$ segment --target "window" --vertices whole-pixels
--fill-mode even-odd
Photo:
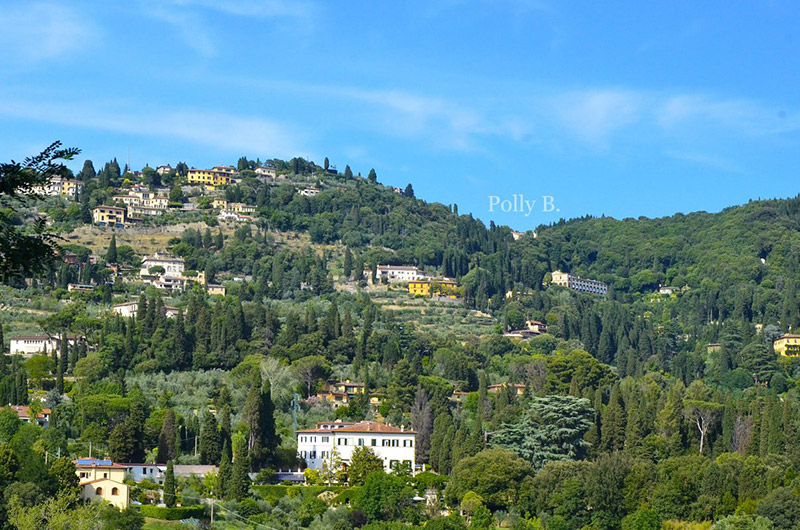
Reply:
[[[327,436],[322,436],[321,439],[322,443],[329,443],[329,437]]]
[[[119,491],[117,487],[113,487],[111,492],[112,496],[116,496],[119,495]]]
[[[104,472],[103,474],[103,478],[108,478],[108,473]]]
[[[358,444],[359,446],[363,446],[365,445],[363,437],[358,439]]]
[[[95,493],[96,495],[101,496],[103,494],[103,490],[102,487],[98,487],[97,489],[96,487]]]
[[[377,439],[373,438],[372,437],[371,444],[374,448],[377,444]]]

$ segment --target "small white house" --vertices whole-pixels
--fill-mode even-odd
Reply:
[[[145,480],[159,484],[163,484],[166,472],[166,464],[144,463],[123,463],[122,465],[126,466],[128,475],[137,483],[139,483]]]
[[[138,301],[131,301],[123,303],[112,305],[112,311],[124,317],[136,317],[138,310]],[[165,306],[166,317],[170,318],[175,317],[181,311],[177,308],[169,306]]]
[[[416,432],[399,427],[366,421],[357,423],[330,422],[317,424],[317,428],[297,431],[298,456],[306,461],[308,468],[321,469],[324,462],[335,449],[345,466],[349,465],[352,454],[356,448],[365,446],[370,448],[383,461],[385,471],[390,471],[395,463],[408,463],[413,471],[415,467],[415,454]]]

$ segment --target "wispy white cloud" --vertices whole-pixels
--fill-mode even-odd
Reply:
[[[607,147],[614,133],[635,124],[641,120],[645,99],[641,94],[632,91],[600,89],[571,92],[554,97],[550,103],[554,109],[556,121],[566,128],[580,140],[601,147]]]
[[[687,162],[693,164],[720,170],[731,173],[746,173],[743,169],[724,157],[695,152],[675,151],[669,150],[664,153],[669,157],[676,160]]]
[[[283,18],[308,21],[314,12],[312,3],[301,0],[294,1],[288,0],[161,0],[156,2],[142,1],[140,5],[143,13],[171,26],[184,43],[203,57],[210,58],[219,54],[220,42],[225,40],[217,37],[212,24],[207,22],[220,14],[241,17],[263,19]]]
[[[0,102],[0,116],[19,118],[99,131],[105,131],[134,136],[151,137],[177,138],[192,144],[231,152],[248,153],[270,152],[278,156],[290,157],[302,151],[303,135],[291,125],[258,117],[246,117],[223,112],[189,109],[168,111],[122,102],[74,102],[67,104],[57,104],[2,98]]]
[[[0,33],[0,62],[5,64],[14,63],[31,63],[64,58],[76,52],[91,42],[96,30],[89,18],[81,14],[71,6],[47,2],[16,2],[9,5],[4,5],[0,17],[3,27]]]
[[[202,8],[238,16],[255,17],[306,17],[312,12],[312,4],[306,1],[298,0],[179,0],[163,0],[160,5],[171,5],[183,8]]]
[[[665,98],[656,105],[655,114],[659,125],[666,130],[672,130],[699,124],[724,128],[750,135],[764,135],[785,133],[800,130],[800,119],[797,115],[791,116],[781,109],[768,106],[758,101],[739,99],[726,99],[714,98],[704,95],[678,95]]]

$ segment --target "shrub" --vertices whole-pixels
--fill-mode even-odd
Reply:
[[[185,506],[169,508],[156,506],[142,505],[140,508],[141,513],[146,517],[165,520],[178,520],[194,518],[201,518],[205,517],[206,506],[201,505]]]

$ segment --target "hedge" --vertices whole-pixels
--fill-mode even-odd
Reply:
[[[146,517],[164,520],[178,520],[196,518],[201,518],[205,517],[206,506],[202,505],[195,505],[169,508],[150,505],[140,505],[140,512]]]

